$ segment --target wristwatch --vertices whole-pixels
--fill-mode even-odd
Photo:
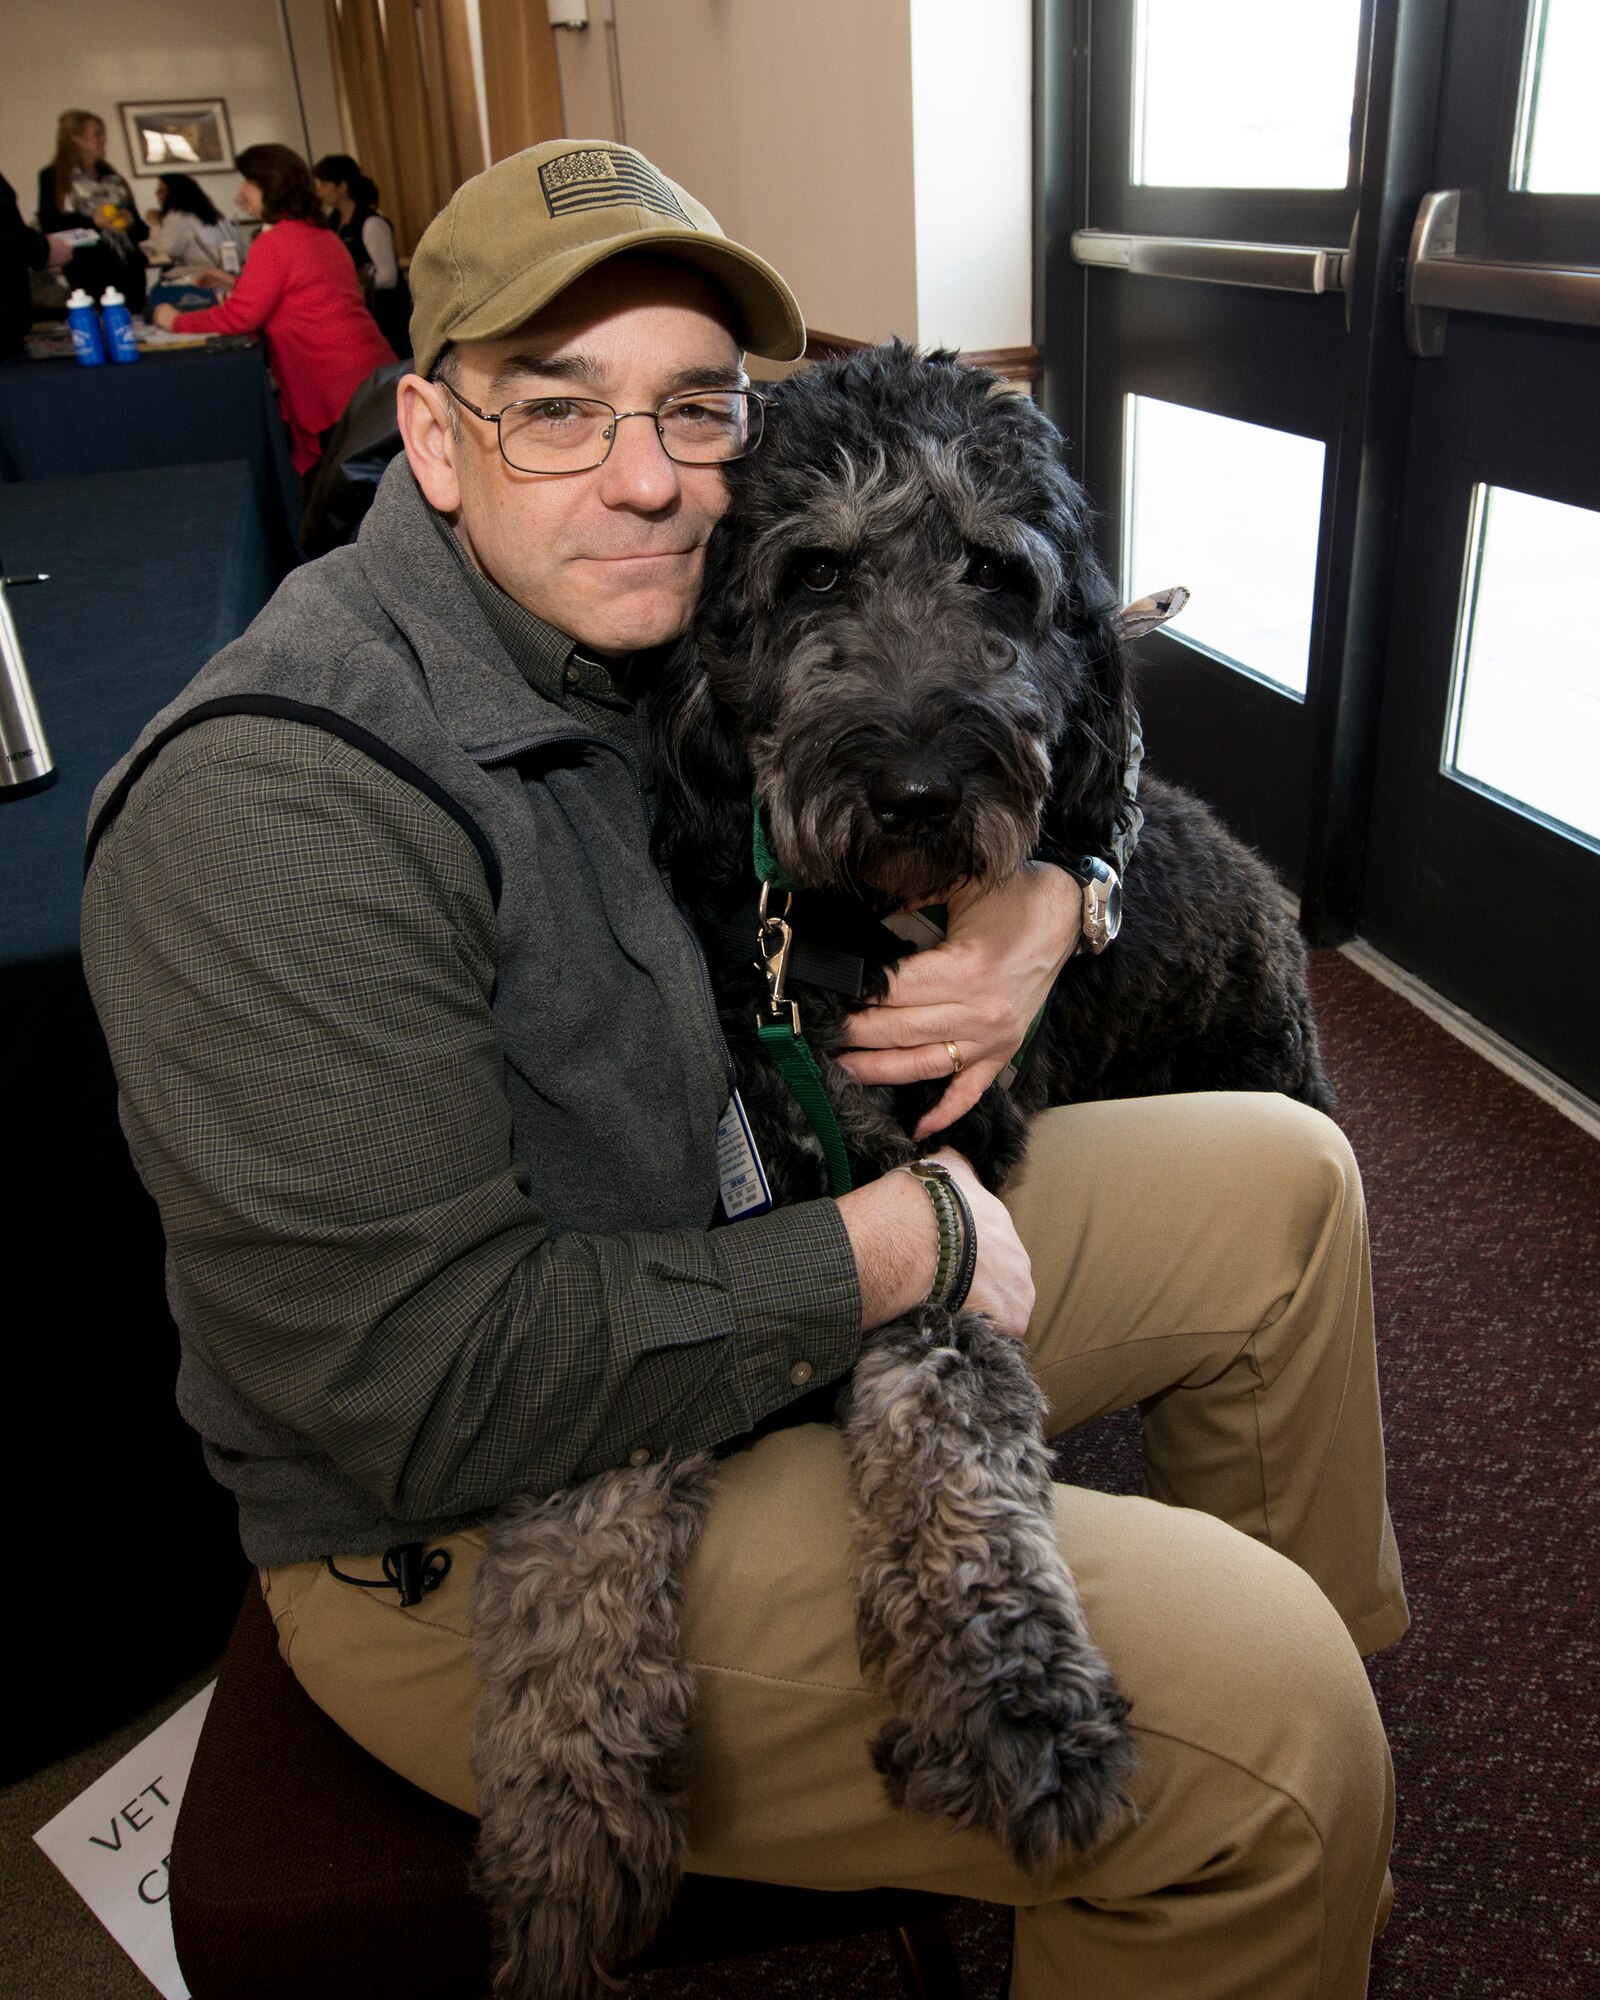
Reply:
[[[1122,886],[1117,870],[1098,856],[1085,855],[1074,858],[1062,858],[1059,863],[1083,888],[1082,925],[1076,955],[1102,953],[1118,935],[1122,920]]]

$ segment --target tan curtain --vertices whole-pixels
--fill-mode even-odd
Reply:
[[[523,0],[479,0],[490,146],[496,160],[540,142],[563,135],[563,117],[554,32],[547,23],[546,10]]]
[[[483,163],[466,9],[469,0],[325,0],[328,37],[341,103],[362,170],[380,186],[383,208],[394,225],[398,255],[408,257],[428,224],[462,180],[481,170]]]
[[[428,113],[436,160],[446,164],[450,191],[485,167],[468,13],[469,0],[422,0],[419,10],[425,73],[429,80]],[[442,79],[442,87],[433,88],[433,79]]]

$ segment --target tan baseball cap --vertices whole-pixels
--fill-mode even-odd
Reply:
[[[804,322],[795,298],[779,274],[759,256],[728,239],[708,210],[630,147],[609,141],[561,140],[546,142],[500,161],[462,185],[424,233],[411,262],[413,364],[426,376],[449,342],[498,338],[524,323],[583,274],[620,253],[647,251],[693,265],[715,280],[732,301],[739,321],[736,331],[746,351],[777,360],[799,359],[805,348]]]

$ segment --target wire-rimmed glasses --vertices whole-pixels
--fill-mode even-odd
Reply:
[[[755,451],[762,436],[765,402],[759,393],[744,389],[694,390],[667,397],[652,411],[619,412],[599,399],[568,396],[544,397],[516,401],[493,413],[480,410],[442,377],[436,377],[456,402],[481,420],[496,425],[501,456],[513,469],[532,474],[571,474],[598,468],[609,457],[619,423],[633,417],[648,417],[654,422],[664,453],[676,463],[693,466],[729,463]]]

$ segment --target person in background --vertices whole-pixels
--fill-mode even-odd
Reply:
[[[325,222],[308,167],[297,153],[279,144],[246,147],[235,160],[243,181],[236,200],[240,211],[264,224],[228,297],[215,307],[185,313],[159,305],[154,316],[159,327],[186,333],[262,333],[291,439],[291,461],[303,478],[316,466],[324,440],[357,387],[372,371],[397,359],[365,307],[354,268],[338,238]]]
[[[99,115],[77,108],[60,113],[53,161],[39,171],[38,220],[40,231],[51,234],[88,226],[101,237],[101,246],[79,251],[66,266],[68,279],[96,295],[111,283],[119,286],[133,312],[142,312],[146,298],[145,263],[139,247],[150,232],[137,213],[129,182],[105,159],[106,127]]]
[[[146,212],[151,228],[149,246],[163,255],[174,269],[199,271],[221,269],[225,243],[238,249],[238,239],[207,194],[191,176],[172,172],[156,182],[157,207]]]
[[[29,275],[36,270],[65,268],[75,249],[69,234],[49,234],[27,227],[22,220],[15,192],[4,178],[0,176],[0,361],[20,352],[32,321],[32,301]]]
[[[378,211],[379,189],[350,155],[330,154],[318,160],[312,170],[317,192],[330,221],[354,260],[371,312],[398,355],[409,353],[410,289],[398,266],[392,223]]]

